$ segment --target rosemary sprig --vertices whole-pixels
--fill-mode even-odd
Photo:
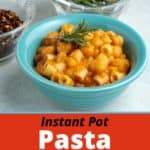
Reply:
[[[76,26],[71,33],[65,33],[59,37],[55,38],[46,38],[43,40],[53,41],[51,40],[60,41],[69,42],[74,43],[79,46],[86,46],[87,42],[84,38],[84,36],[90,32],[97,30],[93,28],[91,28],[84,20]]]
[[[84,36],[90,32],[94,31],[95,29],[90,27],[87,23],[86,25],[86,23],[83,19],[83,21],[77,25],[71,33],[65,33],[61,38],[62,41],[75,43],[76,44],[80,46],[84,46],[88,43],[87,42],[84,38]]]

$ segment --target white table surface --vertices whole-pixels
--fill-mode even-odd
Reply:
[[[70,112],[82,112],[83,110],[73,110],[60,107],[54,104],[50,101],[38,91],[24,73],[20,70],[15,58],[14,58],[6,64],[1,64],[0,67],[0,113],[51,113],[55,112],[59,113]],[[119,112],[125,112],[129,113],[130,112],[150,112],[150,64],[149,62],[144,72],[134,83],[130,85],[128,89],[121,94],[118,98],[113,101],[109,101],[102,105],[87,111],[85,109],[84,112],[99,113],[105,113],[112,112],[110,113]],[[149,56],[150,46],[150,0],[131,0],[128,10],[121,15],[119,19],[128,24],[138,31],[141,35],[147,44]],[[34,0],[39,3],[38,6],[38,11],[36,21],[42,18],[46,15],[45,17],[55,15],[54,11],[50,4],[50,0]]]

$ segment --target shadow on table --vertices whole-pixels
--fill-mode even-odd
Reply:
[[[102,102],[99,106],[95,107],[87,108],[75,108],[64,106],[57,104],[52,101],[51,101],[37,90],[35,86],[31,83],[30,79],[29,79],[18,69],[17,69],[13,71],[4,83],[5,83],[2,90],[3,90],[3,94],[6,95],[6,102],[8,106],[12,108],[11,110],[14,112],[19,113],[25,112],[26,113],[62,113],[66,112],[71,113],[77,113],[82,112],[86,113],[95,112],[101,112],[101,110],[108,104],[112,102],[110,101]]]

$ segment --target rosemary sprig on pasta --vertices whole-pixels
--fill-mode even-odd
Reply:
[[[53,40],[66,42],[73,43],[79,46],[86,46],[87,44],[87,42],[84,38],[84,36],[88,34],[88,33],[97,30],[93,28],[91,28],[84,20],[82,21],[76,26],[74,28],[72,31],[73,32],[65,32],[60,36],[56,38],[46,38],[46,40]]]
[[[87,23],[86,25],[86,23],[83,19],[83,21],[77,25],[71,33],[65,33],[62,37],[61,39],[62,41],[74,43],[80,46],[84,46],[88,43],[87,42],[84,38],[84,36],[90,32],[94,31],[95,29],[90,27]]]

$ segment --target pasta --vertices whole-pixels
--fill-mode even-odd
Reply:
[[[59,32],[50,32],[43,40],[40,46],[37,50],[35,57],[35,68],[38,73],[50,80],[61,84],[69,86],[86,87],[92,87],[105,85],[110,84],[119,80],[123,79],[128,73],[131,65],[129,60],[125,53],[124,54],[123,48],[124,40],[122,36],[117,34],[112,31],[106,31],[99,29],[92,31],[85,35],[84,38],[87,41],[87,45],[83,46],[76,45],[75,43],[70,42],[66,42],[59,40],[50,40],[47,38],[58,38],[65,33],[70,33],[74,30],[74,25],[70,24],[64,24]]]

